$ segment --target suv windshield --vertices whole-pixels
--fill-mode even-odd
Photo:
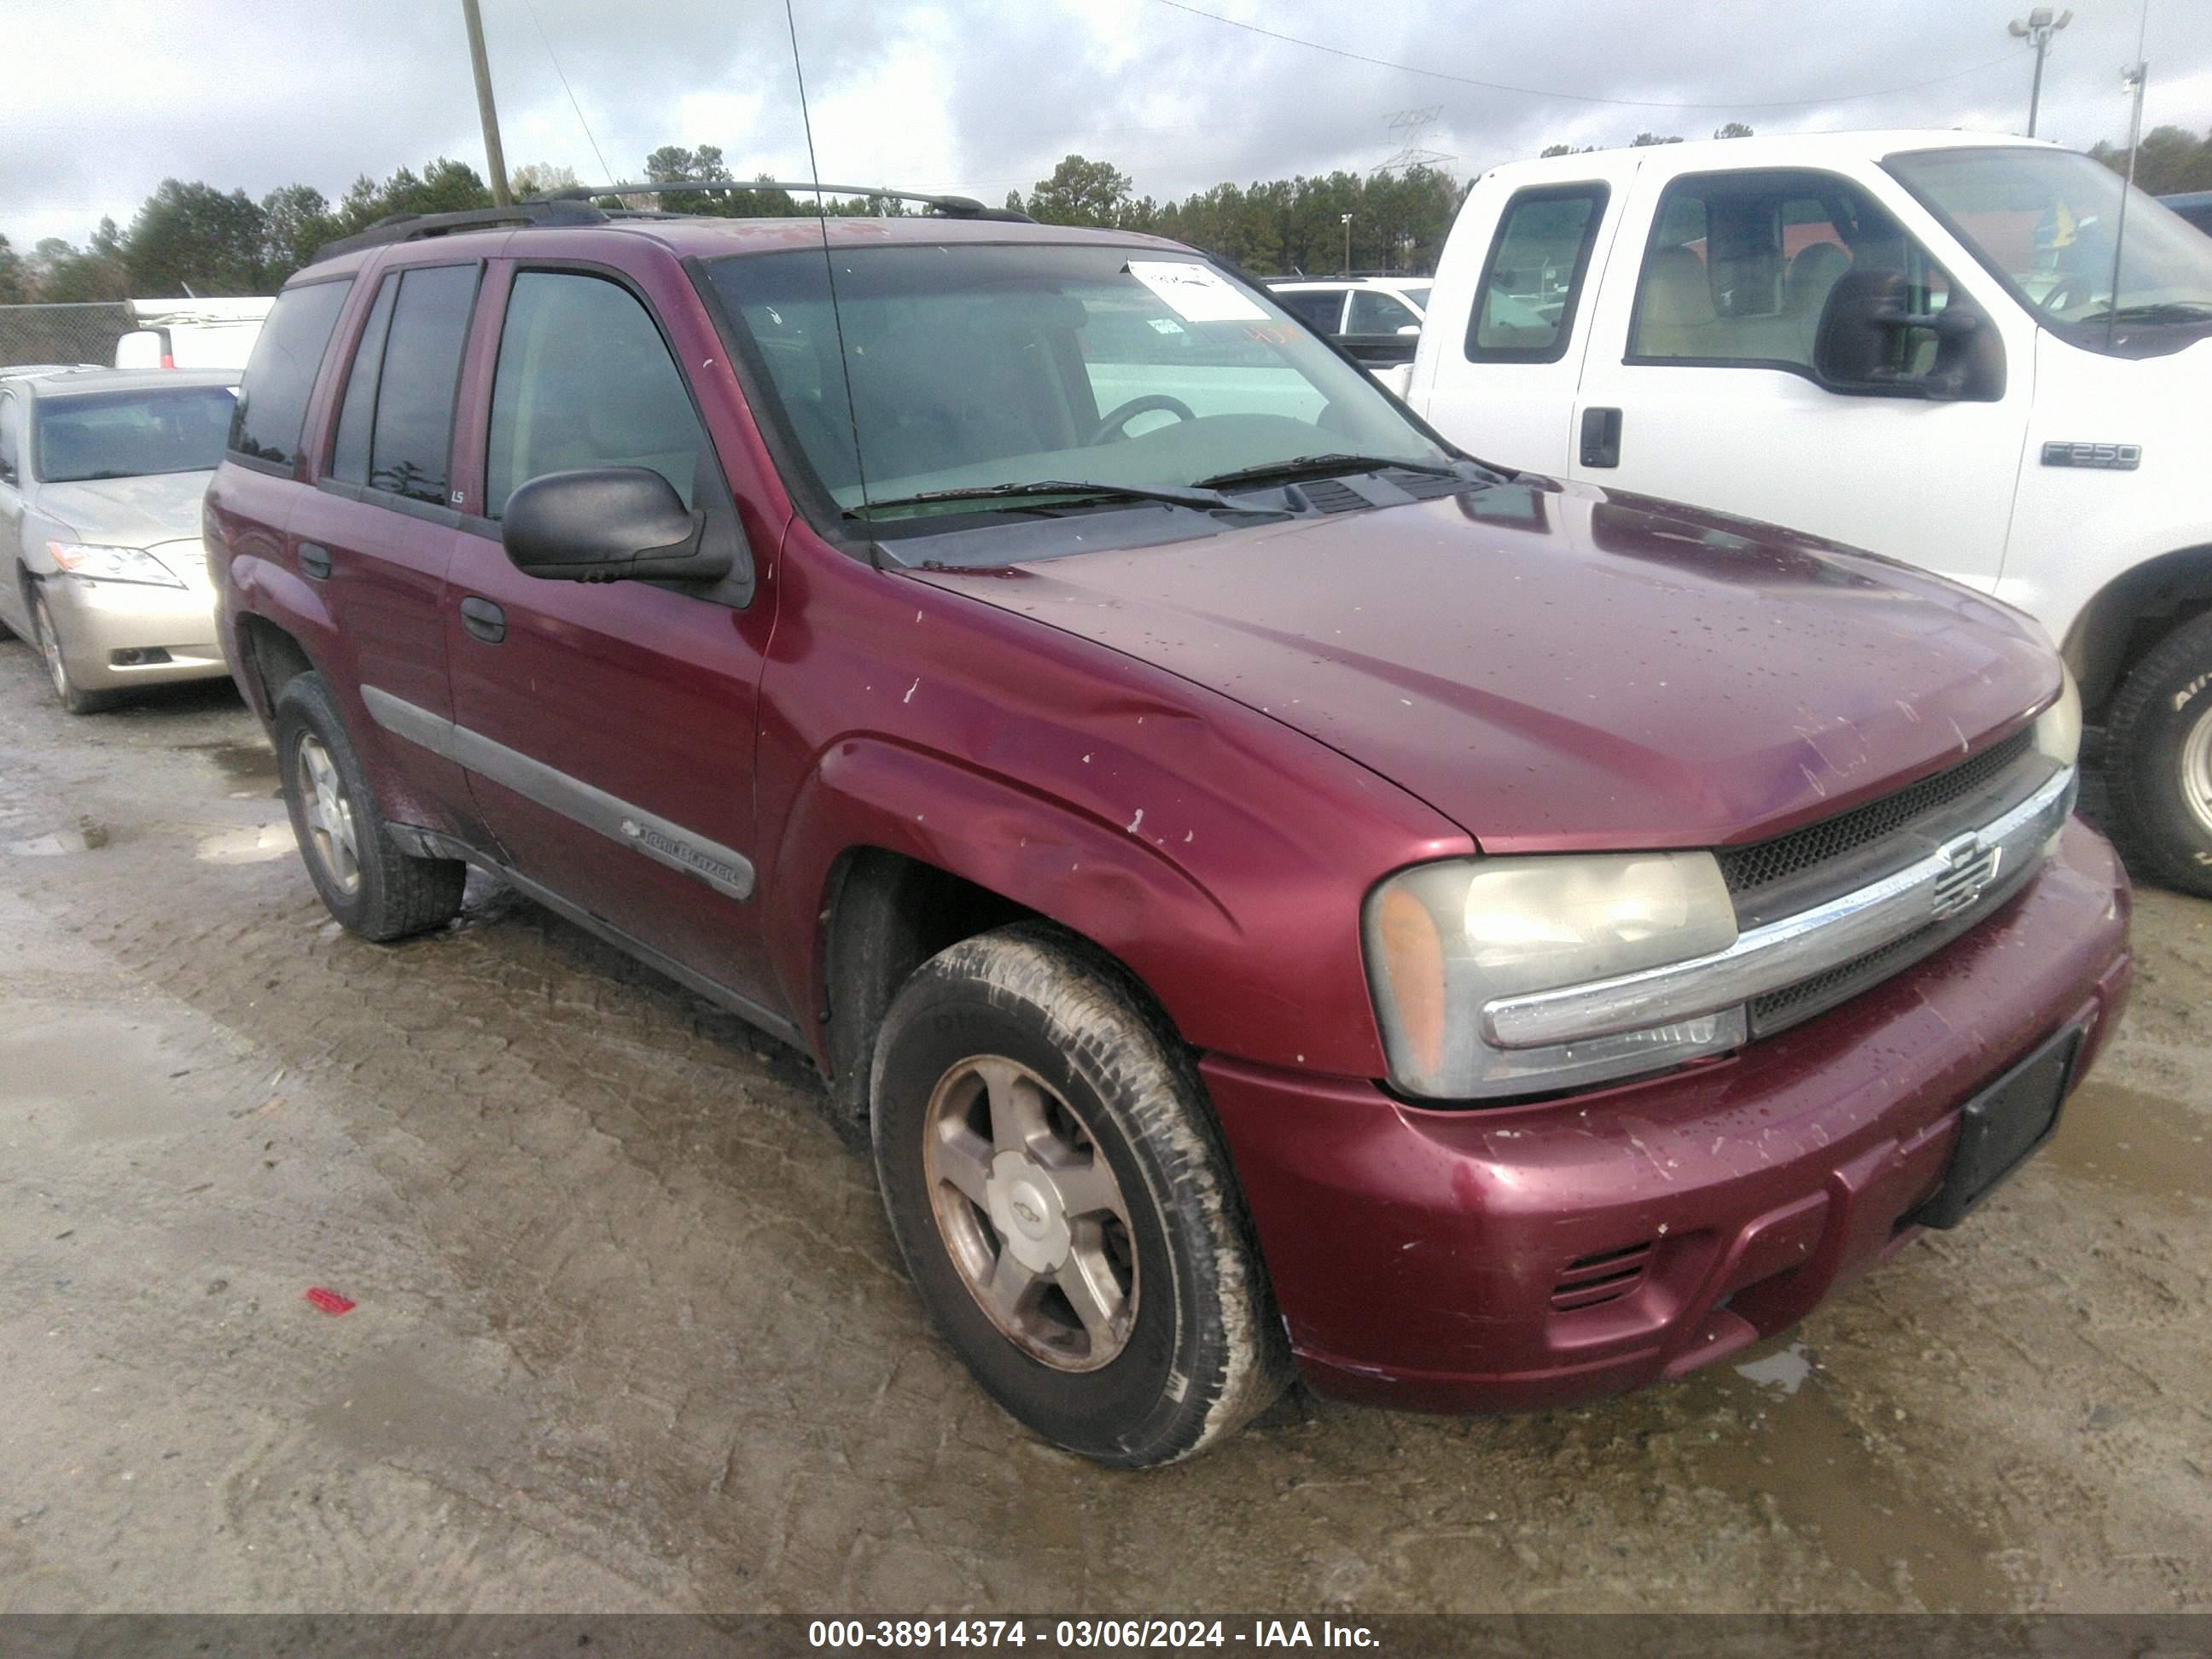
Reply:
[[[1996,147],[1934,150],[1890,156],[1886,166],[2053,331],[2076,344],[2096,349],[2164,333],[2167,346],[2186,343],[2198,331],[2212,331],[2212,242],[2148,195],[2129,188],[2111,169],[2082,154],[2037,148]],[[2124,196],[2127,204],[2124,242],[2115,283],[2115,239]]]
[[[234,392],[225,386],[197,386],[101,393],[80,393],[43,399],[36,405],[36,471],[42,482],[57,483],[213,470],[222,459],[234,407]]]
[[[881,522],[955,512],[1035,512],[1037,490],[976,499],[973,490],[1050,483],[1185,491],[1210,478],[1300,465],[1320,454],[1365,458],[1360,464],[1444,466],[1450,459],[1396,410],[1364,373],[1334,355],[1266,297],[1172,250],[1036,244],[836,249],[836,313],[833,316],[821,250],[728,257],[707,264],[712,289],[747,342],[781,422],[826,493],[846,514]]]

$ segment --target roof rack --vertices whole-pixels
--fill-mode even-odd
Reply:
[[[1012,210],[990,208],[971,198],[893,190],[884,187],[818,185],[807,181],[717,179],[636,182],[568,187],[503,207],[429,214],[397,214],[378,220],[358,233],[320,245],[311,263],[385,245],[501,227],[598,224],[621,218],[672,218],[684,216],[662,211],[601,208],[593,204],[599,198],[777,191],[894,199],[922,204],[939,215],[957,218],[1034,222],[1028,215]]]

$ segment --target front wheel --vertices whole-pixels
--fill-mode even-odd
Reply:
[[[327,909],[346,928],[371,940],[386,943],[444,924],[459,910],[466,866],[458,860],[416,857],[401,852],[385,832],[381,813],[326,684],[310,672],[290,679],[276,701],[275,736],[282,785],[293,828],[311,878]]]
[[[32,601],[32,617],[36,645],[46,671],[49,683],[62,707],[71,714],[87,714],[100,712],[112,706],[116,700],[113,693],[88,691],[77,686],[69,672],[53,615],[43,592],[34,592]]]
[[[959,943],[923,964],[895,1000],[879,1033],[872,1080],[873,1149],[888,1217],[913,1279],[935,1323],[985,1389],[1016,1418],[1056,1443],[1106,1463],[1140,1467],[1186,1457],[1233,1431],[1278,1396],[1290,1373],[1287,1348],[1247,1219],[1188,1060],[1115,967],[1047,926],[1024,923]]]
[[[2141,659],[2124,680],[2107,717],[2106,771],[2115,836],[2143,872],[2184,891],[2212,897],[2212,612],[2175,629]]]

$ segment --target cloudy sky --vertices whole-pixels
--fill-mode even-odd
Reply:
[[[1421,141],[1463,175],[1557,143],[1621,143],[1643,129],[1700,136],[1734,118],[1767,131],[1908,125],[2023,130],[2031,54],[2004,31],[2026,0],[1720,0],[1662,7],[1644,0],[793,0],[823,178],[1000,197],[1030,185],[1070,150],[1112,160],[1164,200],[1217,183],[1377,165],[1404,143],[1388,124],[1402,109],[1440,106]],[[165,175],[263,192],[302,180],[336,198],[353,179],[451,154],[483,168],[459,0],[331,0],[306,8],[217,0],[6,0],[0,27],[16,70],[0,109],[0,228],[21,250],[51,234],[82,242],[105,213],[124,223]],[[804,176],[805,155],[781,0],[481,0],[508,161],[565,164],[586,181],[638,175],[644,154],[663,143],[719,144],[738,173]],[[2125,136],[2119,69],[2133,58],[2142,0],[2079,0],[2046,70],[2041,132],[2075,145]],[[2148,122],[2212,129],[2212,6],[2204,0],[2148,0]],[[1269,37],[1258,27],[1337,49],[1335,53]]]

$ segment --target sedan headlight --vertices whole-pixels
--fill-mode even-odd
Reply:
[[[58,567],[69,574],[88,580],[184,587],[186,584],[149,552],[136,548],[49,541],[46,548]]]
[[[1481,1028],[1484,1006],[1494,999],[1601,980],[1726,951],[1738,938],[1734,908],[1716,860],[1703,852],[1461,859],[1409,868],[1385,880],[1369,896],[1363,924],[1369,975],[1395,1085],[1408,1094],[1449,1099],[1541,1091],[1664,1068],[1684,1059],[1737,1047],[1747,1039],[1741,1007],[1676,1024],[1544,1048],[1508,1048],[1488,1042]]]
[[[2035,722],[2033,742],[2038,751],[2065,768],[2077,763],[2081,743],[2083,720],[2080,691],[2072,673],[2062,665],[2063,684],[2058,699],[2041,714]]]

